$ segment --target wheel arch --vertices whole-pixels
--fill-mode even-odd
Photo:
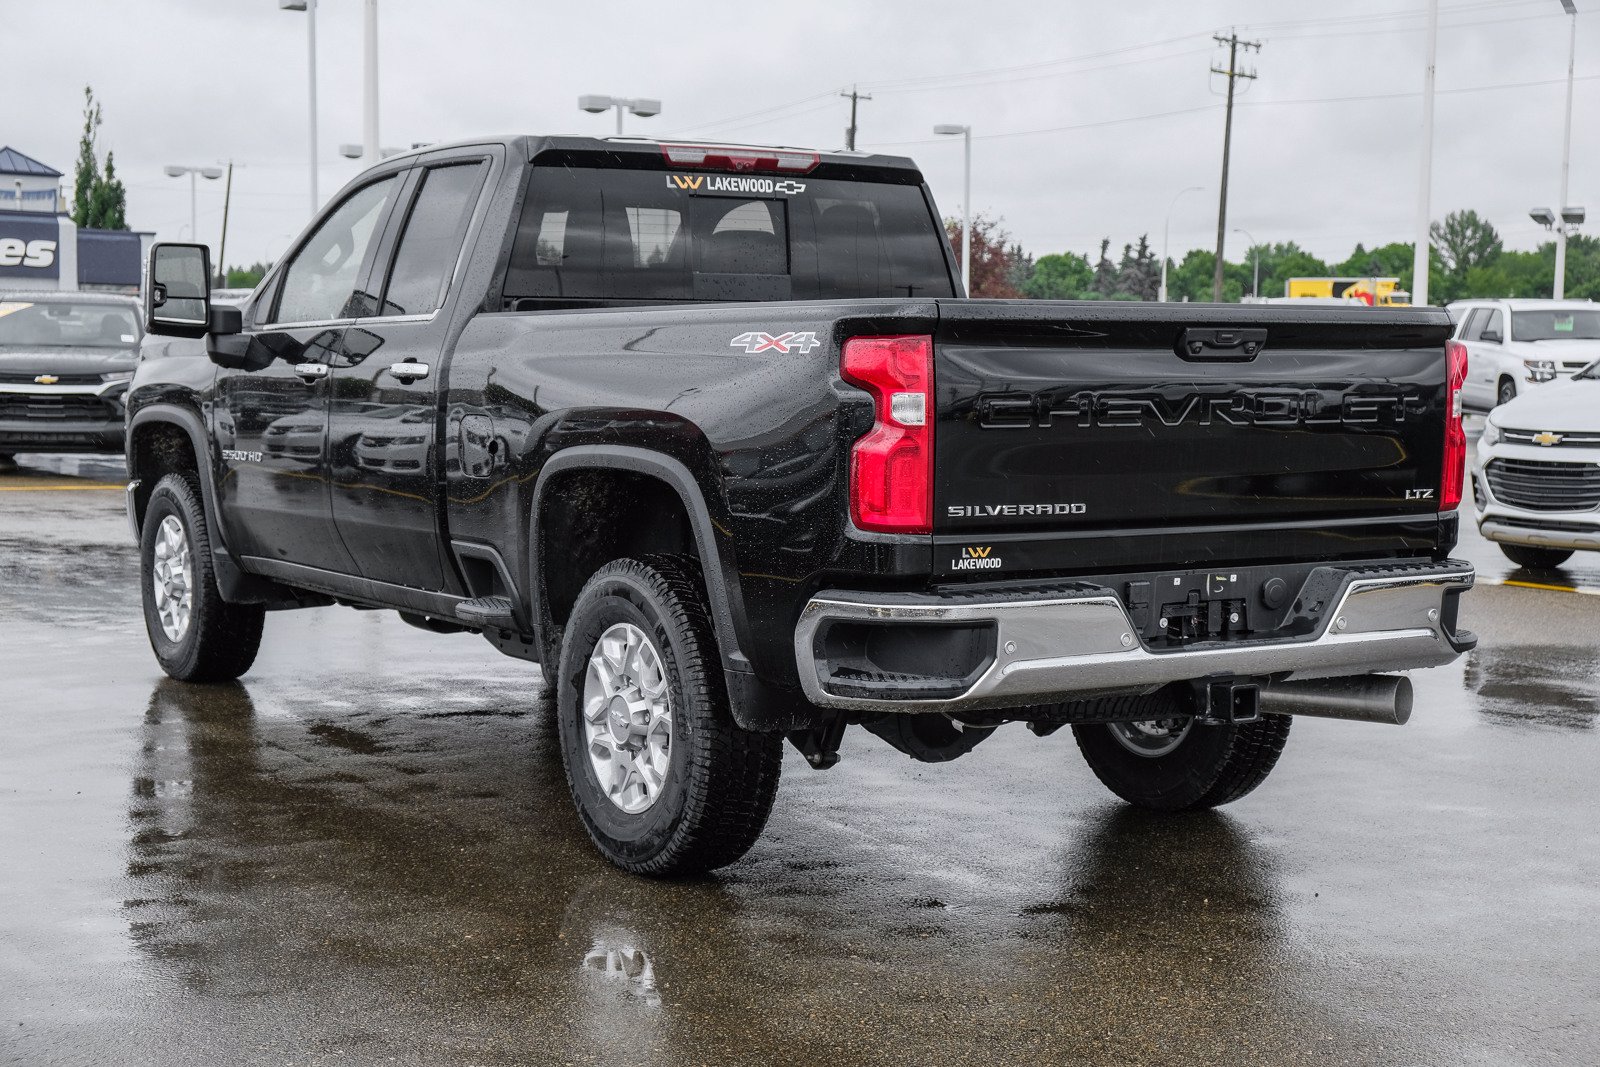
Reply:
[[[219,509],[209,435],[198,411],[172,403],[155,403],[140,408],[129,421],[125,446],[130,485],[129,502],[130,518],[136,537],[142,526],[150,495],[163,475],[191,471],[199,482],[203,507],[208,521],[208,540],[213,572],[222,600],[235,604],[263,604],[274,608],[300,606],[302,598],[275,582],[243,571],[229,551]]]
[[[748,673],[751,665],[744,653],[746,630],[739,593],[739,580],[730,554],[718,542],[718,530],[705,500],[702,489],[687,465],[673,456],[636,446],[603,444],[575,445],[555,453],[542,467],[532,495],[528,540],[525,548],[529,566],[531,607],[547,648],[559,645],[565,593],[548,580],[555,559],[543,549],[549,529],[547,523],[554,513],[552,491],[568,479],[586,473],[635,475],[658,484],[677,501],[687,530],[688,545],[700,562],[714,630],[724,670]]]
[[[192,471],[198,477],[207,514],[213,518],[211,535],[215,546],[222,547],[223,538],[219,523],[213,521],[217,513],[213,466],[210,462],[209,442],[201,416],[196,411],[173,404],[163,403],[143,407],[132,416],[127,430],[126,457],[130,481],[139,483],[130,494],[131,517],[137,529],[141,528],[150,495],[162,475],[182,470]]]

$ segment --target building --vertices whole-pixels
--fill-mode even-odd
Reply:
[[[137,293],[153,234],[148,232],[79,229],[67,213],[69,202],[61,187],[61,172],[6,145],[0,148],[0,290],[95,290]]]

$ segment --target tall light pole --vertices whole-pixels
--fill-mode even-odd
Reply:
[[[1174,195],[1169,205],[1164,224],[1163,234],[1161,270],[1158,298],[1159,302],[1167,302],[1168,298],[1168,258],[1170,223],[1171,215],[1178,200],[1187,193],[1203,191],[1203,187],[1197,185],[1184,188]]]
[[[1570,209],[1567,203],[1570,151],[1577,11],[1573,0],[1559,0],[1570,21],[1569,52],[1567,71],[1563,145],[1559,198],[1557,209],[1565,219]],[[1567,229],[1566,224],[1556,227],[1556,245],[1553,296],[1556,300],[1564,299]]]
[[[1250,232],[1242,228],[1235,227],[1233,232],[1246,236],[1249,241],[1253,256],[1253,280],[1251,293],[1252,297],[1259,298],[1259,247]]]
[[[933,132],[937,135],[962,135],[964,143],[964,176],[962,240],[962,257],[961,261],[963,292],[964,296],[971,298],[970,268],[971,264],[971,227],[972,221],[971,198],[971,125],[941,124],[935,126]]]
[[[1431,179],[1434,132],[1434,97],[1439,5],[1437,0],[1429,0],[1429,16],[1427,36],[1427,58],[1423,99],[1422,156],[1419,178],[1417,227],[1413,262],[1412,303],[1417,306],[1426,306],[1429,302]]]
[[[186,174],[190,177],[191,197],[190,240],[199,244],[196,219],[197,176],[213,180],[223,176],[223,168],[216,166],[204,166],[172,165],[164,166],[164,173],[170,177],[181,177]]]
[[[378,161],[380,157],[379,134],[378,77],[378,45],[377,32],[378,0],[364,0],[364,106],[363,141],[365,158],[369,165]]]
[[[307,14],[308,38],[309,164],[311,213],[314,217],[321,203],[318,190],[317,123],[317,74],[316,51],[316,0],[279,0],[280,10],[303,11]]]
[[[602,113],[614,107],[616,111],[616,132],[619,137],[623,135],[623,117],[625,110],[641,118],[652,117],[660,113],[662,106],[660,100],[644,98],[629,99],[599,94],[579,96],[578,106],[581,110],[597,114]]]

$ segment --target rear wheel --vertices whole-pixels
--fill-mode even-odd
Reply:
[[[1131,804],[1157,810],[1179,811],[1213,807],[1239,799],[1262,783],[1275,765],[1289,736],[1290,717],[1268,715],[1250,723],[1206,726],[1185,715],[1134,722],[1082,724],[1073,727],[1077,743],[1091,769],[1108,789]]]
[[[233,680],[247,671],[257,655],[263,631],[264,610],[261,606],[229,604],[220,597],[213,573],[207,522],[198,481],[193,474],[168,474],[153,489],[141,526],[141,583],[145,619],[152,649],[166,674],[182,681],[212,682]]]
[[[1503,405],[1512,401],[1517,396],[1517,388],[1513,380],[1509,378],[1502,378],[1499,383],[1497,393],[1497,405]]]
[[[668,556],[652,556],[639,560],[618,560],[598,570],[579,595],[565,631],[556,683],[561,750],[571,793],[583,824],[599,850],[615,865],[639,874],[666,876],[702,873],[738,860],[758,838],[771,809],[781,770],[781,737],[743,730],[732,719],[722,677],[721,663],[694,561]]]
[[[1554,569],[1564,562],[1573,554],[1572,550],[1536,547],[1515,544],[1501,543],[1499,547],[1507,558],[1522,567],[1534,570]]]

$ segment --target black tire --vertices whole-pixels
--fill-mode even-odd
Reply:
[[[1497,406],[1506,404],[1515,399],[1518,391],[1515,382],[1509,378],[1501,378],[1497,388]]]
[[[678,556],[649,556],[615,561],[601,568],[581,590],[565,629],[557,678],[557,714],[564,768],[578,814],[595,845],[613,864],[634,873],[659,877],[701,874],[736,861],[754,844],[766,822],[778,787],[782,757],[780,735],[746,731],[732,721],[721,664],[695,562]],[[582,703],[591,658],[603,633],[629,623],[649,640],[664,675],[671,726],[664,777],[653,800],[643,810],[630,813],[609,797],[592,762]]]
[[[1573,550],[1548,548],[1505,543],[1498,545],[1504,555],[1519,566],[1532,570],[1547,570],[1557,568],[1573,554]]]
[[[1117,724],[1085,724],[1073,726],[1075,738],[1090,768],[1106,787],[1127,802],[1151,810],[1180,811],[1210,808],[1238,800],[1262,783],[1276,764],[1286,742],[1292,722],[1288,716],[1265,715],[1253,723],[1214,726],[1191,722],[1175,749],[1160,755],[1136,754],[1111,732]]]
[[[208,523],[198,480],[194,474],[176,473],[163,477],[152,492],[143,519],[140,543],[140,579],[145,621],[153,650],[164,672],[175,679],[192,682],[219,682],[237,679],[251,667],[261,644],[265,612],[261,606],[230,604],[223,600],[217,588],[211,558]],[[188,621],[175,640],[164,629],[156,598],[154,577],[158,539],[168,518],[178,521],[189,558],[190,611]]]

